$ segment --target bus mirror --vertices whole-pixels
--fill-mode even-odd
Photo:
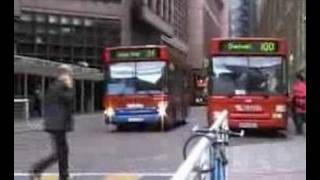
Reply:
[[[169,65],[169,69],[170,71],[174,71],[175,69],[175,67],[173,63],[170,63]]]

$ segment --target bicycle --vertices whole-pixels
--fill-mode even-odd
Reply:
[[[225,152],[225,146],[229,144],[229,136],[232,135],[242,137],[244,136],[244,132],[243,130],[239,133],[224,129],[215,130],[205,129],[200,129],[196,127],[192,129],[194,133],[188,138],[183,147],[183,158],[186,159],[187,157],[187,148],[191,141],[204,137],[209,140],[211,145],[209,148],[209,167],[205,169],[199,168],[193,169],[200,175],[206,174],[209,178],[211,180],[225,180],[226,178],[226,167],[228,163],[228,161]]]

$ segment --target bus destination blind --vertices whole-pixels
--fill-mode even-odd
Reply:
[[[151,49],[137,49],[131,50],[133,49],[127,50],[115,50],[111,51],[111,59],[114,60],[118,60],[135,59],[147,59],[158,58],[160,54],[159,51],[159,49],[153,48]]]
[[[250,42],[236,41],[222,41],[220,44],[220,52],[227,53],[262,53],[273,54],[278,52],[279,48],[278,43],[273,41],[254,41]]]

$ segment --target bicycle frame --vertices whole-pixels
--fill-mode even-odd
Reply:
[[[214,137],[215,133],[213,133],[214,135],[212,136],[212,133],[209,133],[203,132],[203,138],[200,138],[199,142],[193,147],[190,153],[186,158],[184,162],[180,165],[177,171],[170,180],[194,180],[198,179],[207,180],[225,180],[227,177],[226,172],[226,164],[219,160],[221,153],[218,154],[219,151],[217,151],[220,147],[224,151],[220,144],[221,144],[221,138],[224,137],[224,140],[228,140],[228,134],[221,134],[220,138],[218,138],[218,142],[219,144],[218,148],[212,147],[212,143],[217,141],[211,141],[211,138],[207,136],[209,136]],[[215,131],[219,131],[219,129],[226,131],[228,131],[228,125],[227,121],[228,121],[227,117],[228,111],[223,111],[217,115],[216,120],[212,126],[207,130],[211,132]],[[210,171],[205,173],[201,172],[206,166],[211,166]],[[195,135],[201,135],[199,134],[192,134]]]
[[[212,169],[211,176],[210,180],[225,180],[226,178],[226,166],[227,164],[222,161],[224,161],[221,153],[224,153],[219,151],[225,151],[221,149],[220,149],[219,145],[214,145],[213,148],[213,158],[212,156],[211,160],[213,164],[214,165]]]

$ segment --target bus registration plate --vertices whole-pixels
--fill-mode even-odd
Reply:
[[[141,118],[128,118],[128,121],[131,122],[141,122],[145,119]]]
[[[242,128],[258,128],[258,124],[256,123],[239,123],[239,127]]]

